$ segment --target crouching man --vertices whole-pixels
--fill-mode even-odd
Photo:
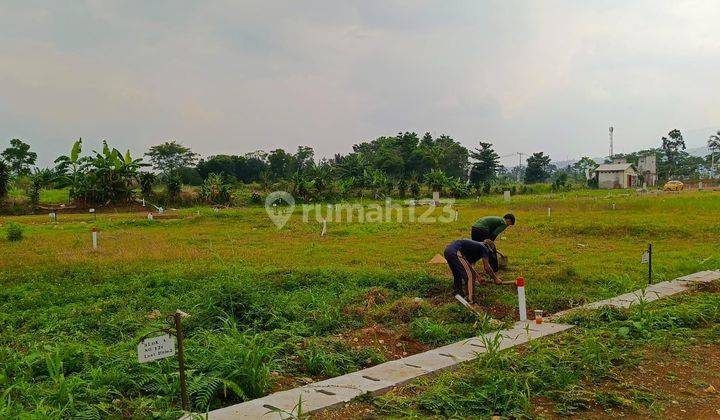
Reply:
[[[465,297],[467,301],[472,303],[473,295],[473,286],[474,282],[481,284],[484,282],[484,278],[478,273],[473,265],[480,260],[482,260],[484,272],[492,278],[495,284],[502,284],[502,282],[490,265],[489,258],[492,252],[488,246],[484,243],[471,240],[456,240],[446,247],[444,252],[444,256],[453,274],[454,282],[454,293]]]

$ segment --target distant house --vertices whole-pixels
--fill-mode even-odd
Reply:
[[[597,178],[599,188],[604,189],[621,189],[639,186],[639,174],[633,165],[634,164],[619,161],[615,161],[610,164],[600,164],[595,170],[595,175]]]

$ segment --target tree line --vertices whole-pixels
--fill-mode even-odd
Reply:
[[[281,149],[254,152],[242,155],[215,155],[202,158],[187,147],[175,141],[169,141],[153,146],[141,157],[132,157],[129,151],[122,153],[103,140],[101,150],[85,152],[82,138],[74,142],[68,154],[58,157],[51,168],[35,168],[37,154],[22,140],[14,138],[0,156],[0,197],[7,195],[10,183],[25,190],[31,204],[37,207],[41,188],[67,188],[71,200],[79,204],[101,204],[131,202],[140,196],[170,201],[179,199],[183,193],[183,185],[197,185],[196,198],[204,202],[221,204],[229,202],[233,191],[243,185],[249,185],[255,201],[262,201],[262,192],[271,189],[285,189],[302,201],[334,200],[355,197],[418,197],[429,190],[440,191],[455,197],[491,193],[496,186],[512,184],[525,185],[551,182],[554,190],[563,190],[573,183],[593,186],[592,172],[598,165],[592,158],[584,157],[574,164],[563,168],[553,165],[550,157],[542,152],[533,153],[526,160],[526,165],[508,168],[500,164],[500,157],[490,142],[479,141],[476,148],[469,149],[448,135],[433,137],[429,132],[421,136],[412,132],[401,132],[394,136],[386,136],[354,145],[351,153],[316,160],[313,147],[299,146],[294,152]],[[685,142],[679,130],[673,130],[660,139],[660,147],[629,154],[612,156],[636,164],[641,155],[652,153],[656,154],[660,179],[699,177],[713,167],[716,152],[720,152],[720,131],[707,139],[711,154],[706,158],[690,156],[686,151]]]

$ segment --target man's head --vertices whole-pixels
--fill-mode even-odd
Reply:
[[[515,223],[515,217],[513,214],[509,213],[507,214],[505,214],[503,218],[504,218],[505,222],[508,226],[513,226]]]

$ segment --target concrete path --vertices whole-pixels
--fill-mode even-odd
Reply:
[[[209,419],[276,419],[289,418],[297,414],[300,400],[302,413],[306,414],[311,412],[343,405],[355,398],[364,394],[379,395],[415,379],[444,370],[474,359],[480,354],[490,351],[498,351],[526,343],[531,340],[569,329],[574,326],[546,322],[538,325],[532,322],[518,322],[510,329],[493,332],[418,354],[378,365],[360,371],[286,391],[278,392],[265,397],[209,412]]]
[[[502,350],[526,343],[532,340],[570,329],[573,325],[545,322],[539,325],[529,322],[518,322],[510,329],[493,332],[408,357],[388,362],[356,372],[290,390],[279,392],[254,400],[209,412],[209,419],[287,419],[297,415],[300,407],[303,414],[344,405],[353,399],[364,394],[379,395],[415,379],[453,367],[476,358],[479,354]],[[687,290],[692,282],[708,282],[720,279],[720,271],[704,271],[669,281],[664,281],[636,291],[578,307],[552,315],[551,320],[569,312],[580,309],[594,309],[605,306],[626,308],[643,300],[649,302]]]
[[[570,312],[583,309],[596,309],[602,307],[608,307],[627,308],[642,301],[650,302],[688,290],[693,283],[703,283],[715,281],[720,279],[720,271],[703,271],[681,277],[671,281],[665,281],[647,286],[648,287],[608,299],[584,305],[559,312],[550,316],[550,320],[556,319]]]

